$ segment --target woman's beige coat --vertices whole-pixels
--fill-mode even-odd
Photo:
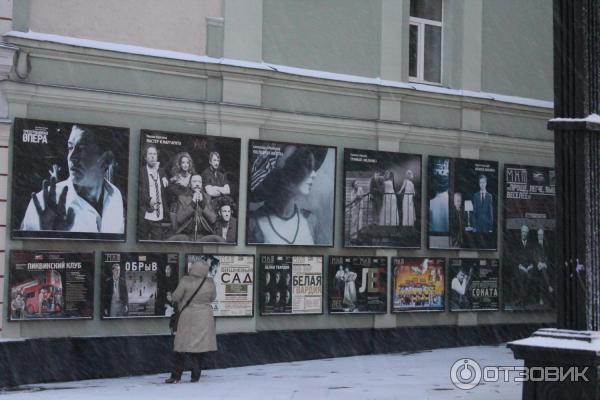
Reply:
[[[174,352],[183,352],[198,353],[218,350],[217,349],[215,325],[215,321],[210,303],[216,298],[216,290],[214,282],[211,278],[207,278],[203,286],[194,297],[192,301],[188,306],[181,314],[174,342]],[[172,296],[173,300],[177,302],[180,309],[183,307],[199,286],[203,278],[207,276],[208,272],[208,265],[204,262],[194,262],[189,269],[189,274],[182,278]]]

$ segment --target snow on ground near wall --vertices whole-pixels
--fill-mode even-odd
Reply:
[[[521,399],[521,383],[484,383],[467,392],[456,388],[450,382],[450,370],[453,363],[460,358],[472,358],[483,366],[503,365],[508,366],[522,366],[522,362],[513,358],[512,352],[504,346],[482,346],[437,350],[411,354],[393,354],[351,357],[253,366],[203,371],[200,383],[189,383],[189,373],[184,374],[183,383],[172,385],[163,384],[166,374],[136,377],[24,386],[13,392],[0,392],[0,399],[13,400],[37,399],[54,400],[108,399],[112,400],[191,399],[242,399],[247,400],[296,399],[356,399],[367,400],[408,399],[412,400],[431,399],[500,400]]]

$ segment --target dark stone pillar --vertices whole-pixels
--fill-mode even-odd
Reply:
[[[555,143],[557,219],[557,246],[556,250],[557,268],[557,295],[558,329],[539,330],[531,337],[508,344],[517,359],[523,359],[526,367],[576,367],[582,370],[587,368],[586,381],[523,382],[523,399],[600,399],[600,317],[600,181],[600,117],[590,116],[600,113],[600,0],[554,0],[554,66],[555,118],[548,123],[549,129],[554,130]]]
[[[599,114],[600,102],[600,0],[554,0],[554,63],[555,119],[549,122],[549,128],[554,130],[557,179],[556,185],[557,195],[557,302],[558,322],[559,328],[581,330],[599,330],[600,240],[598,233],[600,226],[600,121],[585,120],[590,114]]]

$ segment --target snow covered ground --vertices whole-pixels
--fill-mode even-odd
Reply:
[[[199,383],[189,383],[189,373],[184,374],[183,383],[172,385],[162,384],[168,374],[125,378],[23,386],[13,391],[0,391],[0,399],[42,399],[46,400],[93,399],[129,400],[174,399],[243,399],[247,400],[296,399],[362,399],[409,399],[413,400],[430,399],[463,399],[508,400],[521,398],[521,384],[500,382],[481,384],[473,389],[466,391],[454,387],[450,380],[450,369],[455,361],[462,358],[472,358],[483,366],[503,365],[508,366],[521,366],[522,362],[514,359],[511,351],[504,346],[483,346],[436,350],[411,354],[391,354],[284,363],[204,371]]]

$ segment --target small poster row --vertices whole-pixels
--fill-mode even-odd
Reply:
[[[48,251],[10,251],[8,320],[83,319],[93,319],[94,265],[94,253],[83,253]],[[171,296],[179,282],[179,255],[175,253],[162,253],[102,252],[101,257],[100,283],[101,293],[100,315],[102,319],[157,318],[172,316],[174,310]],[[254,255],[218,255],[188,254],[186,263],[201,262],[208,264],[209,274],[215,283],[218,298],[212,304],[214,315],[219,317],[242,316],[253,316],[254,280]]]
[[[323,256],[291,255],[260,255],[258,259],[259,299],[260,315],[294,315],[323,314],[326,282],[329,314],[386,313],[389,302],[392,312],[415,311],[445,311],[447,291],[450,311],[471,311],[498,310],[499,264],[497,259],[450,259],[446,271],[446,260],[442,258],[392,257],[391,299],[388,292],[388,266],[386,257],[329,256],[326,280]],[[12,251],[10,257],[9,294],[9,320],[93,319],[94,253],[84,253],[45,251]],[[102,252],[101,257],[101,319],[155,318],[168,317],[173,313],[172,294],[179,280],[179,254],[173,253]],[[254,311],[255,256],[249,255],[186,254],[186,269],[193,263],[205,263],[216,287],[217,296],[212,308],[216,317],[253,317]]]

